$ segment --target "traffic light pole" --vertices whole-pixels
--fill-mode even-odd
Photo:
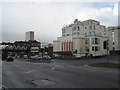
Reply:
[[[107,63],[109,63],[109,59],[108,55],[109,55],[108,51],[109,51],[108,45],[110,44],[108,44],[109,42],[107,38],[107,44],[106,42],[107,50],[107,55],[108,59],[107,57]]]

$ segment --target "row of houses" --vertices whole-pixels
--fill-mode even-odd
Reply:
[[[53,48],[54,56],[56,57],[67,58],[71,58],[71,57],[75,58],[79,58],[85,56],[98,56],[109,55],[109,51],[116,50],[120,50],[120,44],[118,40],[119,40],[120,34],[120,28],[116,26],[117,27],[107,27],[103,25],[101,25],[99,21],[94,20],[90,19],[82,22],[77,19],[73,22],[74,23],[62,28],[62,36],[57,38],[57,40],[53,41]]]
[[[3,53],[8,54],[9,55],[10,53],[10,55],[23,57],[25,55],[29,56],[28,57],[36,55],[45,55],[46,54],[52,57],[52,53],[53,49],[51,45],[46,46],[42,47],[41,48],[41,43],[35,40],[31,40],[27,41],[16,41],[13,43],[6,43],[4,42],[1,44],[5,46],[2,48]]]

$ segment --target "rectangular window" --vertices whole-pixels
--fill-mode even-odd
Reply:
[[[87,45],[85,48],[86,53],[87,52],[89,52],[89,49]]]
[[[78,25],[78,30],[79,32],[80,28]]]
[[[69,34],[66,35],[69,36]]]
[[[92,35],[92,32],[90,32],[90,35]]]
[[[89,20],[89,24],[92,24],[91,20],[90,22]]]
[[[94,31],[95,30],[95,26],[93,26]]]
[[[90,26],[89,29],[92,30],[92,26]]]
[[[92,44],[94,44],[94,38],[92,38]]]
[[[87,29],[87,27],[84,28]]]
[[[95,47],[95,51],[98,51],[98,47],[96,45]]]
[[[73,29],[74,32],[76,29],[76,27],[71,28]]]
[[[95,44],[98,44],[98,38],[95,38]]]
[[[89,39],[87,37],[85,40],[85,44],[88,44],[89,43]]]
[[[62,33],[65,33],[65,30],[63,28]]]
[[[113,44],[114,45],[115,45],[114,41]]]
[[[73,33],[73,34],[77,34],[75,33],[77,32]]]
[[[104,31],[105,32],[106,32],[105,28]]]
[[[92,47],[92,51],[94,51],[94,47]]]

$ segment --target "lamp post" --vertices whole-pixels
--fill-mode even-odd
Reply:
[[[108,56],[109,55],[108,51],[109,53],[109,46],[108,48],[109,43],[109,39],[108,38],[106,43],[107,51],[107,58]],[[107,63],[109,63],[109,58],[108,58],[107,59]]]

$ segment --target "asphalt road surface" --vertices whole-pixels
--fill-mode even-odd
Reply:
[[[73,64],[63,63],[65,61],[61,60],[61,61],[56,60],[55,62],[51,63],[39,63],[27,62],[29,61],[15,59],[15,61],[14,62],[10,62],[2,61],[2,86],[6,88],[118,88],[118,69],[102,68],[92,67],[84,66],[79,64],[77,65]],[[71,62],[76,62],[76,60],[75,60]]]

